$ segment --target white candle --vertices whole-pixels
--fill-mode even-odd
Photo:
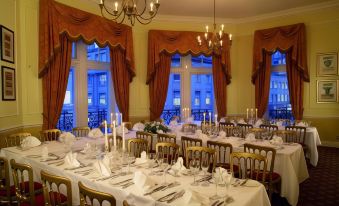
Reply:
[[[115,116],[116,124],[118,127],[119,123],[118,113],[115,113]]]
[[[108,142],[107,129],[107,122],[105,119],[104,123],[105,129],[105,150],[108,150]]]
[[[217,117],[219,115],[215,114],[215,124],[217,125],[218,120]]]
[[[111,121],[110,121],[112,125],[113,119],[113,113],[111,113],[111,117],[110,115],[111,119]]]
[[[251,118],[253,118],[253,108],[251,108]]]
[[[209,123],[211,127],[211,112],[209,112]]]
[[[124,124],[123,122],[121,123],[122,129],[122,139],[123,143],[122,141],[122,147],[123,151],[126,151],[125,140]]]
[[[114,146],[116,149],[117,144],[116,140],[117,142],[116,137],[116,125],[115,121],[113,121],[112,125],[113,129],[112,127],[113,133],[113,140]]]
[[[205,125],[206,116],[206,113],[204,111],[203,116],[203,121]]]
[[[255,117],[257,120],[257,115],[258,109],[256,107],[255,112]]]
[[[248,120],[249,114],[249,108],[246,109],[246,115]]]
[[[120,126],[123,122],[123,120],[122,113],[120,113],[121,119]]]

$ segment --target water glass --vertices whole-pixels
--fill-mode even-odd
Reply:
[[[164,179],[164,183],[167,183],[166,178],[167,171],[169,167],[169,165],[168,158],[163,158],[162,164],[161,167],[163,171]]]
[[[221,181],[222,180],[221,175],[219,172],[215,172],[212,174],[215,185],[215,196],[214,194],[211,198],[210,196],[210,200],[214,200],[222,198],[218,195],[218,185]]]
[[[195,160],[191,160],[189,165],[191,174],[193,174],[194,178],[194,182],[190,184],[193,186],[198,186],[199,184],[200,183],[196,182],[196,174],[198,173],[199,169],[199,161]]]
[[[209,159],[208,157],[204,157],[202,160],[201,166],[202,170],[204,173],[204,177],[208,176],[207,175],[207,173],[209,166]],[[209,185],[208,181],[204,181],[202,184],[202,186],[209,186]]]
[[[171,162],[171,169],[174,173],[173,177],[174,176],[175,177],[179,177],[178,172],[179,172],[179,168],[177,167],[176,166],[176,160],[172,159]]]
[[[229,190],[233,177],[233,173],[230,171],[225,170],[223,173],[223,179],[225,186],[226,190],[225,201],[226,203],[226,201],[229,196]]]
[[[236,137],[238,137],[239,133],[240,133],[239,128],[235,127],[234,129],[233,127],[233,135]]]
[[[148,162],[148,166],[151,170],[151,173],[150,171],[149,176],[151,176],[155,175],[154,168],[156,160],[156,154],[154,153],[149,153],[148,156],[149,161]]]
[[[159,167],[163,166],[162,165],[163,159],[163,155],[161,153],[157,153],[156,157],[156,161]],[[159,172],[159,173],[156,174],[159,176],[163,175]]]

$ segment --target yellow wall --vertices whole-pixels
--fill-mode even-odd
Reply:
[[[249,107],[254,107],[254,88],[250,81],[251,77],[252,59],[253,35],[255,30],[298,23],[302,22],[306,24],[308,61],[311,81],[305,84],[304,104],[305,110],[305,118],[311,120],[318,128],[322,141],[336,142],[335,137],[339,136],[339,132],[328,125],[339,125],[339,103],[331,104],[316,104],[316,79],[331,79],[316,77],[316,52],[338,52],[339,44],[339,6],[332,7],[283,16],[266,18],[262,20],[254,20],[241,23],[226,24],[225,29],[233,34],[234,38],[231,50],[232,76],[232,83],[228,87],[227,109],[229,114],[242,114]],[[38,64],[38,0],[2,0],[0,11],[0,23],[16,31],[16,65],[18,89],[17,102],[0,102],[0,132],[17,126],[26,127],[39,127],[42,122],[42,109],[41,80],[37,78]],[[137,24],[133,28],[134,47],[136,68],[136,76],[131,84],[130,101],[130,111],[131,119],[146,119],[149,115],[149,108],[148,87],[145,83],[147,70],[147,40],[148,30],[153,29],[180,30],[203,31],[204,23],[194,21],[184,22],[179,19],[172,19],[168,21],[154,21],[150,24],[145,26]],[[100,14],[97,6],[88,1],[78,0],[58,0],[59,2],[90,12]],[[7,117],[6,113],[14,116]],[[338,75],[333,78],[338,79]]]

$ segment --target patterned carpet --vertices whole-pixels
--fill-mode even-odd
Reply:
[[[300,189],[299,196],[298,206],[339,206],[339,148],[322,147],[318,147],[319,159],[317,167],[314,167],[308,164],[308,169],[310,177],[300,185]],[[285,206],[289,205],[284,197],[282,199],[279,195],[274,195],[272,199],[272,206]]]

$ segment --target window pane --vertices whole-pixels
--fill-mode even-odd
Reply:
[[[72,45],[72,59],[76,59],[77,57],[77,46],[76,42],[73,42]]]
[[[191,74],[191,95],[192,115],[194,116],[194,120],[200,121],[203,120],[203,113],[206,112],[206,113],[211,112],[214,116],[214,94],[213,81],[212,74]],[[209,118],[208,115],[207,118]]]
[[[163,119],[168,123],[169,123],[172,117],[175,116],[180,116],[181,96],[181,78],[180,74],[172,73],[170,75],[167,96],[164,109],[162,114],[161,117]]]
[[[94,127],[98,127],[104,120],[108,120],[110,112],[109,111],[109,97],[110,93],[109,92],[109,88],[107,83],[108,71],[94,70],[88,70],[88,105],[88,109],[89,127],[93,128]]]
[[[272,65],[282,65],[286,64],[286,55],[281,53],[278,51],[276,52],[272,55]]]
[[[180,54],[174,54],[171,59],[171,66],[172,68],[176,68],[181,66],[181,58]]]
[[[109,51],[110,51],[108,46],[104,47],[106,48],[101,48],[95,43],[92,44],[87,46],[87,58],[89,61],[106,62],[110,62],[110,58],[109,53],[110,55]]]
[[[74,72],[73,68],[71,68],[68,79],[67,87],[64,101],[62,111],[57,124],[57,128],[63,131],[71,131],[74,126],[73,124],[74,120]]]
[[[193,63],[191,63],[193,68],[206,68],[211,69],[212,67],[212,56],[208,57],[204,56],[205,55],[201,55],[196,57],[192,56],[191,58],[191,62]]]

